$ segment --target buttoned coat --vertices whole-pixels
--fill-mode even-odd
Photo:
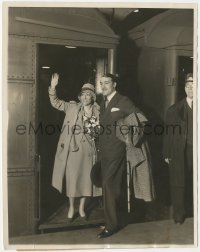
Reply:
[[[166,116],[165,138],[164,139],[164,158],[170,158],[169,168],[170,166],[170,175],[171,185],[185,187],[185,152],[187,132],[187,104],[186,97],[184,99],[171,106],[168,110]]]
[[[60,137],[58,142],[57,149],[55,157],[53,172],[52,181],[52,186],[58,190],[60,192],[62,192],[63,179],[65,174],[66,165],[67,163],[70,144],[71,140],[73,140],[72,137],[72,133],[77,120],[78,114],[82,106],[82,104],[74,101],[70,102],[67,102],[63,100],[58,99],[57,95],[56,94],[56,90],[49,87],[49,94],[51,105],[55,108],[61,111],[65,112],[65,118],[62,127]],[[94,114],[99,120],[99,108],[98,104],[94,103],[93,108]]]

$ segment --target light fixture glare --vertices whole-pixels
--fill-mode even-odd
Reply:
[[[73,49],[78,47],[72,46],[70,46],[66,45],[65,47],[69,49]]]
[[[50,66],[42,66],[42,69],[50,69]]]

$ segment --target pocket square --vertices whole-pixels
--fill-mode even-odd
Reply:
[[[111,112],[119,111],[121,109],[113,107],[111,110]]]

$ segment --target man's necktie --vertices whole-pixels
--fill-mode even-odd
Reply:
[[[107,96],[104,97],[105,103],[105,110],[107,108],[109,101],[107,98]]]
[[[191,101],[191,108],[193,111],[193,101]]]

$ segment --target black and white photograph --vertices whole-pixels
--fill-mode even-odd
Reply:
[[[61,3],[51,2],[29,3],[6,2],[3,6],[3,79],[2,91],[3,139],[3,167],[2,171],[3,193],[3,235],[5,249],[56,249],[149,248],[153,247],[188,248],[196,248],[197,242],[197,124],[197,3],[174,4],[164,3]]]

